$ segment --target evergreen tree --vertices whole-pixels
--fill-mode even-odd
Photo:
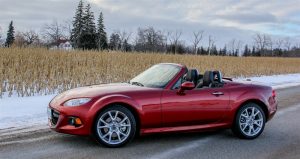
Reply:
[[[124,45],[124,50],[123,51],[127,52],[131,51],[131,46],[127,41],[125,38],[123,45]]]
[[[105,31],[105,28],[103,20],[104,20],[103,18],[103,14],[101,11],[98,19],[97,36],[97,41],[98,49],[103,50],[103,49],[107,49],[108,47],[107,39],[107,35]]]
[[[243,51],[243,56],[247,56],[245,57],[250,56],[251,52],[249,48],[248,49],[248,45],[245,45],[244,52]]]
[[[256,56],[256,51],[255,46],[253,46],[251,54],[251,56]]]
[[[225,56],[227,55],[227,49],[226,44],[222,50],[222,55]]]
[[[119,50],[120,47],[121,49],[121,40],[119,34],[115,33],[112,33],[110,37],[109,48],[109,49],[114,50]]]
[[[80,38],[80,43],[79,47],[85,49],[95,49],[97,48],[96,39],[96,29],[94,21],[94,15],[92,11],[91,10],[90,4],[87,4],[83,13],[83,23],[82,34]]]
[[[80,0],[78,6],[78,7],[76,11],[73,23],[73,28],[71,34],[71,41],[73,45],[73,47],[78,48],[79,48],[80,44],[80,40],[83,32],[83,2],[84,1]]]
[[[10,47],[13,43],[15,39],[14,34],[15,33],[14,30],[13,21],[11,21],[9,25],[9,30],[8,28],[7,36],[5,44],[6,47]]]

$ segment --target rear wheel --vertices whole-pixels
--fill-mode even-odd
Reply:
[[[119,147],[124,145],[133,139],[135,135],[136,129],[136,122],[134,117],[132,113],[126,108],[122,106],[118,105],[114,105],[109,107],[100,113],[97,117],[97,119],[94,126],[94,134],[98,142],[108,147]]]
[[[253,139],[257,137],[263,132],[266,120],[265,114],[261,107],[254,103],[250,103],[246,104],[239,109],[236,115],[234,124],[232,129],[235,134],[241,138],[248,139]]]

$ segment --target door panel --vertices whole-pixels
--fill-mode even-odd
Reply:
[[[201,88],[203,89],[186,90],[184,94],[180,95],[177,92],[177,90],[166,90],[163,92],[161,101],[162,105],[162,118],[164,126],[174,126],[193,125],[206,124],[216,122],[222,119],[226,113],[229,109],[229,95],[227,90],[222,88]]]

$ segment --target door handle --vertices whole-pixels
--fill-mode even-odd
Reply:
[[[222,92],[213,92],[212,94],[217,96],[222,95],[224,95],[224,93]]]

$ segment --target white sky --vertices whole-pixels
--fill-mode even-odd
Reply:
[[[257,32],[269,34],[275,37],[291,37],[294,43],[300,43],[300,0],[244,0],[240,1],[236,0],[156,0],[86,0],[85,4],[88,2],[92,4],[92,9],[95,13],[96,18],[101,10],[104,13],[105,23],[108,33],[117,30],[125,30],[135,32],[138,27],[154,26],[156,28],[167,31],[181,30],[183,33],[182,39],[189,43],[192,36],[193,31],[204,30],[204,35],[203,44],[207,43],[209,34],[213,36],[217,45],[223,45],[228,42],[233,38],[241,40],[245,43],[252,43],[253,35]],[[50,23],[54,20],[61,22],[72,19],[75,13],[79,0],[0,0],[0,24],[2,36],[5,36],[9,22],[13,20],[17,31],[24,31],[32,29],[39,32],[45,23]]]

